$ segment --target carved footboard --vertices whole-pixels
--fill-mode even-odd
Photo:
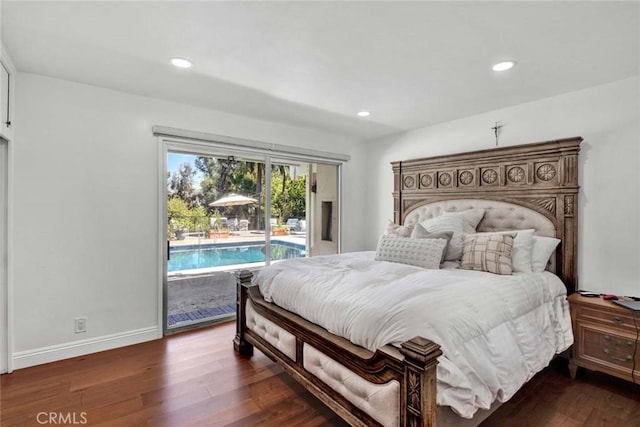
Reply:
[[[442,354],[440,346],[422,337],[416,337],[402,344],[400,349],[390,346],[386,346],[373,352],[355,345],[292,313],[264,301],[257,287],[251,283],[252,273],[245,270],[238,274],[237,321],[234,349],[242,355],[252,356],[254,346],[282,366],[285,371],[351,425],[435,426],[436,412],[436,374],[437,358]]]

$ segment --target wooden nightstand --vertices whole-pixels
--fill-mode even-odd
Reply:
[[[634,364],[633,358],[635,353],[635,368],[634,375],[636,383],[640,383],[640,349],[637,341],[637,326],[640,327],[640,313],[634,313],[629,310],[598,297],[584,297],[574,293],[567,298],[570,303],[574,340],[569,366],[571,378],[575,378],[578,367],[599,371],[631,381]]]

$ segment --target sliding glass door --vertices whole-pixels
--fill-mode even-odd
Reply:
[[[285,259],[338,252],[338,167],[300,160],[253,155],[234,151],[222,152],[199,151],[187,147],[168,149],[166,155],[166,245],[164,277],[165,329],[170,332],[235,318],[235,272],[244,269],[255,269]]]
[[[188,144],[167,144],[165,163],[164,213],[167,243],[164,252],[164,294],[165,330],[170,332],[235,318],[235,272],[244,269],[254,270],[268,264],[286,259],[339,252],[339,166],[315,163],[305,159],[274,157],[221,148],[195,147]]]
[[[193,152],[180,152],[170,151],[167,155],[167,250],[165,295],[166,299],[166,329],[173,330],[235,318],[235,270],[260,266],[265,263],[265,235],[262,214],[265,210],[264,178],[265,164],[262,160],[241,158],[233,155],[215,155]]]

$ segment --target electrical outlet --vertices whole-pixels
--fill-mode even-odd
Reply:
[[[85,317],[77,317],[79,318],[75,318],[75,333],[83,333],[87,331],[87,318]]]

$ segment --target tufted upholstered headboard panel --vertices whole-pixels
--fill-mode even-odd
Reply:
[[[485,209],[485,215],[477,227],[477,231],[482,232],[534,229],[536,235],[551,237],[556,237],[556,227],[549,218],[529,208],[516,204],[492,200],[478,199],[453,199],[429,203],[421,205],[414,205],[411,210],[407,212],[403,223],[408,226],[440,215],[444,212],[453,212],[471,209]],[[552,257],[547,269],[552,272],[556,271],[555,257]]]
[[[577,286],[577,247],[578,187],[578,156],[581,137],[566,139],[413,160],[392,162],[394,174],[394,221],[398,224],[411,224],[437,215],[444,211],[458,211],[473,208],[485,208],[485,216],[478,227],[478,231],[492,231],[534,228],[538,235],[560,238],[561,242],[548,269],[557,273],[571,294]]]

